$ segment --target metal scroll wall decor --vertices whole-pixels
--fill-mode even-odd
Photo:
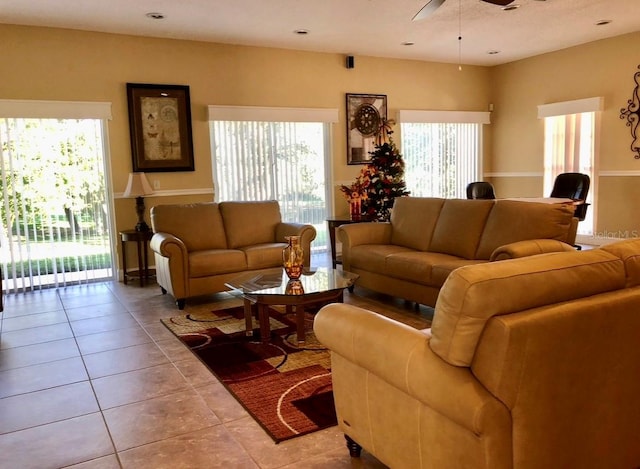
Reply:
[[[630,147],[632,151],[636,153],[634,156],[635,159],[640,159],[640,131],[639,127],[640,119],[640,71],[639,71],[634,74],[635,87],[632,94],[632,98],[628,100],[628,105],[626,109],[622,107],[620,117],[622,119],[626,119],[626,124],[631,130],[632,141]],[[640,70],[640,64],[637,68]]]

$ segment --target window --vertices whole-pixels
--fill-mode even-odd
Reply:
[[[489,124],[489,113],[477,112],[404,111],[400,111],[399,116],[403,157],[406,165],[405,169],[407,188],[413,196],[452,198],[466,198],[466,186],[471,182],[481,180],[482,174],[482,124]]]
[[[14,292],[113,277],[113,257],[110,233],[110,212],[107,194],[105,158],[105,139],[106,119],[110,117],[110,103],[75,103],[16,101],[0,101],[0,186],[2,190],[0,245],[0,260],[3,270],[3,286],[5,291]]]
[[[327,188],[330,141],[330,122],[337,122],[337,110],[210,106],[209,115],[212,146],[212,162],[215,196],[216,201],[235,200],[278,200],[284,221],[313,224],[318,232],[312,248],[316,251],[327,250],[326,220],[330,198]]]
[[[543,193],[547,195],[551,193],[555,179],[559,173],[576,172],[587,174],[591,179],[590,189],[587,196],[587,203],[592,204],[586,213],[585,220],[578,224],[578,234],[588,236],[593,234],[594,226],[595,200],[594,195],[597,191],[597,180],[595,171],[596,163],[597,133],[597,125],[598,111],[602,109],[603,103],[602,98],[590,98],[586,99],[543,105],[538,107],[538,117],[544,119],[544,174]]]

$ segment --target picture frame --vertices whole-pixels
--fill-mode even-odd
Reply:
[[[194,171],[194,161],[189,86],[177,85],[126,83],[127,92],[133,171],[140,172]]]
[[[387,118],[387,96],[380,94],[365,94],[347,93],[346,98],[347,120],[347,164],[351,165],[358,164],[368,164],[371,158],[370,153],[375,150],[376,135],[379,131],[382,124]]]

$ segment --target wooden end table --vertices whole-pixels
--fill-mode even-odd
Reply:
[[[123,275],[123,281],[125,285],[128,283],[128,277],[135,277],[139,278],[141,288],[151,277],[155,276],[155,270],[148,267],[148,244],[153,235],[153,231],[146,231],[126,230],[120,232]],[[127,265],[126,244],[129,242],[135,242],[137,249],[138,270],[127,271]]]

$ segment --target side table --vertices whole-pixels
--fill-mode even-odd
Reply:
[[[330,243],[331,252],[332,266],[335,270],[337,264],[342,264],[341,257],[337,256],[336,249],[336,229],[340,226],[346,224],[360,223],[365,222],[369,222],[373,220],[363,217],[359,220],[354,220],[344,217],[346,218],[329,218],[325,221],[327,221]]]
[[[125,286],[128,282],[128,277],[135,277],[139,278],[141,287],[153,276],[155,276],[155,270],[148,267],[148,243],[153,235],[153,231],[146,231],[126,230],[120,232],[123,275],[123,279]],[[127,271],[127,265],[126,244],[129,242],[135,242],[137,249],[138,270]]]

